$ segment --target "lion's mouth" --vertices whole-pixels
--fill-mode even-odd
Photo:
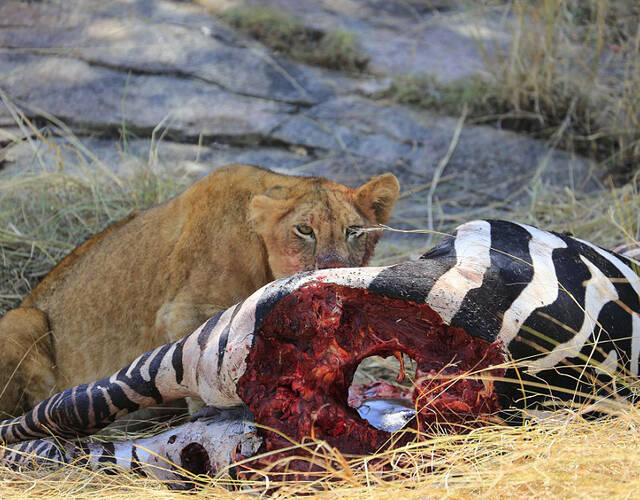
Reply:
[[[448,428],[470,425],[499,411],[501,406],[490,379],[503,375],[504,370],[494,366],[503,364],[505,359],[501,346],[470,335],[460,328],[447,326],[428,305],[379,296],[366,290],[313,281],[280,300],[262,321],[253,347],[247,359],[247,367],[237,386],[238,394],[249,407],[262,430],[265,452],[291,445],[289,438],[300,442],[309,436],[325,440],[345,453],[364,454],[373,452],[389,441],[390,433],[407,425],[426,431],[435,426]],[[399,373],[399,379],[405,377],[413,382],[404,389],[383,382],[351,387],[354,374],[361,363],[371,356],[403,356],[415,359],[415,373]]]

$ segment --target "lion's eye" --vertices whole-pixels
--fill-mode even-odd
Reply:
[[[296,232],[300,235],[304,237],[313,237],[314,233],[313,229],[309,226],[304,224],[300,224],[295,227]]]
[[[349,238],[355,238],[359,237],[363,234],[364,234],[363,228],[360,226],[351,226],[346,229],[346,237]]]

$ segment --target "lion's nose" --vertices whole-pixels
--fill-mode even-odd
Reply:
[[[318,256],[316,261],[316,265],[317,269],[323,269],[341,267],[347,267],[348,263],[346,258],[336,253],[329,253],[324,255]]]

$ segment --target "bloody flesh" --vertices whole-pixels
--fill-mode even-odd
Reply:
[[[468,372],[480,372],[484,375],[502,376],[503,369],[485,369],[504,362],[504,353],[499,345],[471,336],[461,329],[445,325],[438,314],[427,305],[379,296],[365,290],[314,281],[296,290],[279,301],[262,321],[253,347],[247,359],[247,367],[237,386],[238,394],[249,407],[257,423],[272,428],[299,442],[309,436],[324,440],[344,453],[364,454],[373,452],[388,440],[390,434],[376,429],[363,420],[348,403],[349,386],[359,363],[367,357],[406,354],[417,362],[416,382],[412,397],[419,411],[418,424],[422,429],[434,423],[462,423],[499,411],[498,399],[489,384],[459,375]],[[276,433],[262,429],[264,452],[290,445],[290,441]]]

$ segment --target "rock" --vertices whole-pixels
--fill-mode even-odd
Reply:
[[[150,2],[88,2],[78,2],[73,10],[51,12],[51,5],[42,6],[47,15],[39,14],[32,5],[16,2],[9,2],[0,8],[0,19],[7,19],[7,26],[0,30],[0,47],[19,49],[19,54],[55,55],[83,60],[91,65],[115,69],[122,73],[162,75],[200,80],[237,94],[259,97],[293,103],[314,103],[340,90],[349,90],[354,84],[344,77],[332,74],[327,78],[324,72],[302,65],[293,65],[286,61],[280,61],[259,45],[247,41],[201,9],[194,10],[193,6],[164,1]],[[30,20],[26,26],[20,20],[28,16]],[[188,14],[188,23],[185,19],[185,8]]]
[[[89,169],[105,169],[119,176],[124,176],[150,167],[160,172],[176,177],[187,176],[194,181],[219,167],[236,163],[253,164],[286,174],[295,174],[310,160],[307,156],[283,148],[267,147],[235,147],[222,144],[215,144],[208,146],[182,143],[164,140],[153,142],[147,139],[137,139],[129,140],[125,143],[107,139],[83,137],[85,138],[60,138],[54,141],[55,148],[41,141],[22,142],[6,148],[4,156],[5,168],[0,171],[0,176],[7,178],[27,171],[38,172],[43,169],[54,171],[62,165],[67,173],[82,175]],[[86,150],[92,154],[87,156]]]
[[[311,108],[303,114],[294,115],[272,133],[273,137],[290,144],[298,144],[311,149],[333,150],[348,158],[354,158],[351,162],[341,158],[346,170],[360,161],[372,160],[381,166],[385,165],[395,170],[403,168],[402,180],[405,187],[427,182],[433,177],[434,170],[447,151],[455,130],[456,119],[415,111],[403,106],[373,102],[361,97],[351,96],[332,99]],[[485,126],[465,126],[445,172],[455,177],[440,183],[440,194],[453,195],[467,185],[482,197],[473,199],[473,204],[491,203],[523,189],[536,175],[541,182],[558,185],[589,186],[591,181],[591,163],[559,151],[551,151],[542,142]],[[378,170],[367,163],[367,172]],[[520,193],[519,201],[527,200],[525,193]],[[313,170],[328,167],[320,164]],[[333,176],[341,173],[332,171]],[[443,192],[449,187],[451,192]]]
[[[212,139],[219,137],[242,143],[258,141],[286,119],[294,107],[289,104],[235,94],[198,80],[154,75],[140,75],[92,66],[84,61],[66,57],[44,57],[26,54],[2,83],[2,88],[32,116],[41,114],[41,110],[54,116],[81,130],[118,136],[122,127],[149,137],[157,126],[168,129],[169,137],[196,138],[201,134]],[[0,64],[0,68],[11,63],[5,59]]]
[[[471,53],[467,14],[428,8],[433,2],[410,0],[404,2],[309,0],[267,0],[267,5],[300,15],[306,23],[322,28],[344,28],[354,33],[372,58],[372,67],[379,77],[345,75],[280,59],[269,50],[222,25],[203,8],[193,3],[142,0],[72,1],[61,4],[7,1],[0,6],[0,75],[0,98],[24,111],[58,147],[54,149],[33,137],[29,144],[16,137],[16,121],[5,104],[0,105],[0,164],[3,178],[30,169],[105,169],[123,175],[144,168],[164,168],[176,177],[196,178],[221,165],[247,162],[287,173],[323,176],[355,186],[376,174],[392,170],[400,180],[404,193],[395,211],[392,226],[409,229],[426,227],[427,193],[438,163],[445,157],[456,128],[457,117],[448,118],[394,104],[369,100],[361,95],[386,87],[397,73],[441,72],[440,65],[454,64],[437,77],[450,79],[481,65],[480,57]],[[590,162],[550,149],[545,143],[490,127],[466,126],[437,186],[431,203],[435,228],[447,228],[465,218],[499,215],[530,202],[530,191],[550,185],[592,188]],[[395,234],[386,244],[398,246],[388,255],[426,239]],[[501,40],[501,30],[485,26],[485,36]]]
[[[235,6],[259,5],[294,14],[309,26],[328,31],[341,29],[353,34],[361,50],[370,58],[368,71],[383,75],[431,75],[443,83],[471,76],[484,68],[482,55],[478,47],[478,41],[483,41],[489,54],[496,45],[505,46],[510,40],[507,23],[509,19],[492,12],[488,7],[477,7],[463,11],[454,8],[455,2],[432,2],[421,0],[394,2],[375,0],[238,0],[231,3]],[[221,3],[216,0],[200,0],[201,3],[216,6]]]

